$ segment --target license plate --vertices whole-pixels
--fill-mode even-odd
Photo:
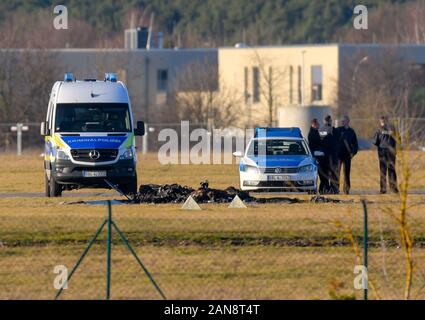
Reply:
[[[107,172],[105,171],[83,171],[83,177],[105,177],[107,176]]]
[[[268,181],[290,181],[291,179],[292,178],[288,175],[271,175],[269,176],[268,177]]]

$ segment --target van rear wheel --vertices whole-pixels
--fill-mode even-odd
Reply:
[[[63,190],[61,185],[57,183],[53,176],[51,176],[49,183],[50,197],[61,197],[62,193],[62,189]]]

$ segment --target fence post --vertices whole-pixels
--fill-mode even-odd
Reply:
[[[11,131],[17,133],[17,155],[20,156],[22,155],[22,133],[23,131],[27,131],[29,130],[28,126],[23,124],[24,123],[17,123],[16,125],[11,127]]]
[[[110,294],[111,274],[111,249],[112,243],[112,213],[111,202],[109,199],[107,202],[108,210],[107,231],[107,267],[106,278],[107,276],[106,283],[106,300],[110,300]]]
[[[148,150],[148,137],[149,127],[147,123],[145,123],[145,133],[142,138],[142,154],[147,154]]]
[[[367,274],[367,280],[366,285],[364,288],[364,300],[368,300],[368,281],[369,277],[368,266],[368,216],[367,205],[366,200],[363,199],[362,202],[364,214],[363,220],[364,224],[363,245],[363,264],[366,270]]]

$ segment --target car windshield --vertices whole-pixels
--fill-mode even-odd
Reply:
[[[248,149],[247,156],[253,156],[264,155],[271,156],[280,155],[295,156],[308,155],[307,149],[305,146],[304,141],[298,140],[271,139],[261,139],[259,140],[253,140],[250,145]]]
[[[95,103],[85,104],[72,103],[74,104],[58,104],[56,109],[55,128],[56,132],[131,132],[131,125],[128,104],[121,103],[93,104]]]

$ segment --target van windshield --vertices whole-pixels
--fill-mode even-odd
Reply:
[[[55,132],[131,132],[131,125],[128,104],[122,103],[95,103],[85,104],[73,103],[71,104],[58,104],[56,108],[55,127]]]
[[[282,155],[289,156],[300,156],[308,154],[307,149],[303,141],[299,140],[270,139],[261,139],[259,140],[252,140],[247,152],[247,156],[263,156],[261,155],[272,156],[276,155],[278,156]]]

